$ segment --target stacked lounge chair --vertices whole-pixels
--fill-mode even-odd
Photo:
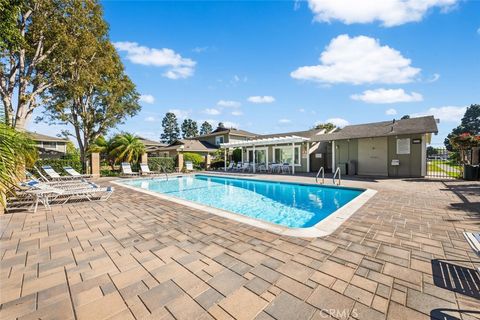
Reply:
[[[67,173],[70,176],[78,178],[91,178],[92,176],[93,175],[85,174],[81,174],[75,170],[75,169],[70,166],[65,166],[67,167],[63,167],[63,168]]]

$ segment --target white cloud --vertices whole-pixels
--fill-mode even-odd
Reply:
[[[480,34],[480,27],[477,29],[477,33]]]
[[[421,21],[430,9],[439,8],[444,12],[459,2],[459,0],[366,0],[362,1],[354,0],[308,0],[309,6],[315,17],[315,20],[321,22],[330,22],[334,20],[338,20],[346,24],[359,23],[370,23],[376,21],[380,21],[384,26],[389,27],[396,26],[411,22]]]
[[[431,78],[427,79],[428,80],[426,82],[430,83],[435,82],[440,78],[440,74],[436,73],[434,73]]]
[[[373,90],[366,90],[361,94],[357,94],[351,95],[351,99],[356,100],[362,101],[367,103],[384,104],[404,102],[414,102],[423,100],[423,96],[420,94],[415,92],[407,93],[402,89],[386,89],[380,88]]]
[[[234,122],[228,121],[222,121],[225,127],[228,128],[239,128],[239,124]]]
[[[115,42],[114,45],[117,50],[127,52],[126,59],[136,64],[160,67],[166,67],[167,71],[163,73],[163,76],[172,79],[186,78],[193,75],[196,62],[188,58],[184,58],[173,50],[166,48],[159,49],[142,46],[135,42]]]
[[[279,118],[278,123],[282,124],[286,124],[291,123],[291,120],[289,119],[287,119],[283,118],[285,119],[280,119]]]
[[[239,110],[235,110],[234,112],[233,110],[231,114],[235,116],[239,116],[243,115],[243,112]]]
[[[154,96],[149,94],[142,94],[144,95],[140,95],[139,100],[141,102],[143,102],[149,104],[153,104],[155,100]]]
[[[342,118],[331,118],[321,122],[317,122],[317,124],[322,123],[331,123],[335,125],[337,127],[341,128],[346,126],[349,125],[349,121],[346,120]]]
[[[304,113],[306,110],[303,108],[298,109],[299,112]]]
[[[219,100],[217,103],[218,106],[225,107],[231,107],[236,108],[241,106],[241,103],[237,101],[229,100]]]
[[[410,115],[413,117],[417,117],[429,115],[433,115],[436,118],[440,119],[441,122],[452,122],[457,123],[461,122],[461,120],[466,110],[466,106],[444,106],[440,107],[433,107],[424,112],[417,113]]]
[[[154,122],[156,121],[155,117],[151,116],[149,116],[144,119],[146,122]]]
[[[291,76],[296,79],[310,80],[325,83],[350,83],[354,84],[377,83],[384,83],[391,84],[412,82],[422,69],[411,67],[411,60],[406,58],[398,51],[386,45],[382,46],[376,39],[365,36],[350,37],[345,34],[332,39],[320,56],[320,64],[318,65],[300,67],[291,73]]]
[[[219,115],[221,113],[220,110],[213,108],[205,108],[207,109],[203,110],[203,113],[210,115]]]
[[[209,48],[208,46],[204,46],[202,47],[196,47],[193,49],[192,50],[193,52],[200,53],[206,52]]]
[[[173,113],[174,113],[179,120],[182,120],[188,118],[190,114],[190,111],[186,110],[178,109],[171,109],[167,111]]]
[[[389,108],[391,109],[387,109],[385,112],[386,115],[395,115],[397,114],[397,110],[393,108]]]
[[[247,100],[250,102],[260,104],[269,103],[273,103],[275,100],[276,99],[272,96],[250,96]]]

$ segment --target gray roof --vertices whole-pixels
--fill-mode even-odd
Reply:
[[[380,122],[346,126],[340,130],[333,133],[315,136],[312,140],[315,141],[328,141],[361,138],[392,136],[410,134],[436,133],[438,132],[437,123],[433,116],[426,116],[424,117],[420,117],[401,120],[386,121]]]
[[[158,141],[150,140],[142,137],[138,137],[141,142],[146,146],[148,147],[155,146],[167,146],[167,144],[162,143]]]
[[[64,142],[64,143],[68,142],[68,139],[56,137],[49,136],[42,134],[34,132],[26,131],[27,135],[30,136],[31,139],[35,141],[55,142]]]
[[[188,152],[213,152],[219,149],[218,147],[205,141],[194,140],[186,139],[182,139],[175,142],[167,146],[161,147],[156,148],[155,151],[163,151],[176,150],[183,146],[183,151]]]
[[[228,134],[240,136],[249,137],[253,137],[258,136],[257,134],[253,133],[243,130],[232,128],[221,128],[219,127],[215,129],[215,130],[208,134],[200,135],[196,137],[188,139],[198,139],[200,138],[214,136],[222,134]]]
[[[258,135],[254,138],[256,139],[260,139],[271,138],[289,136],[296,136],[303,137],[311,139],[318,135],[322,135],[323,134],[325,130],[323,129],[312,129],[310,130],[300,131],[281,133],[274,134]]]

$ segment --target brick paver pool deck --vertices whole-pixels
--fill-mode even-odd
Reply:
[[[462,232],[480,230],[480,184],[476,182],[450,182],[419,180],[374,180],[370,181],[345,181],[344,185],[368,187],[378,190],[377,194],[330,236],[316,239],[284,237],[200,211],[117,186],[114,195],[106,202],[69,204],[53,207],[53,211],[21,212],[1,216],[0,319],[296,319],[480,319],[480,281],[474,269],[480,266],[480,262],[463,238]],[[281,177],[288,180],[313,181],[311,177]]]

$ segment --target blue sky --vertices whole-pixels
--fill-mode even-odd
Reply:
[[[388,120],[405,114],[416,115],[433,114],[440,119],[440,134],[433,139],[433,143],[441,143],[450,130],[458,124],[466,106],[480,101],[480,1],[433,0],[430,7],[422,6],[420,0],[402,1],[398,0],[378,1],[362,6],[356,1],[311,0],[306,2],[272,1],[181,1],[177,2],[155,1],[103,1],[105,17],[110,25],[110,36],[142,98],[142,111],[112,132],[126,130],[148,138],[159,139],[162,116],[169,110],[174,111],[181,120],[186,117],[201,121],[223,122],[233,126],[257,133],[284,132],[311,128],[315,123],[329,120],[342,125]],[[32,123],[32,130],[52,134],[59,132],[59,127]]]

